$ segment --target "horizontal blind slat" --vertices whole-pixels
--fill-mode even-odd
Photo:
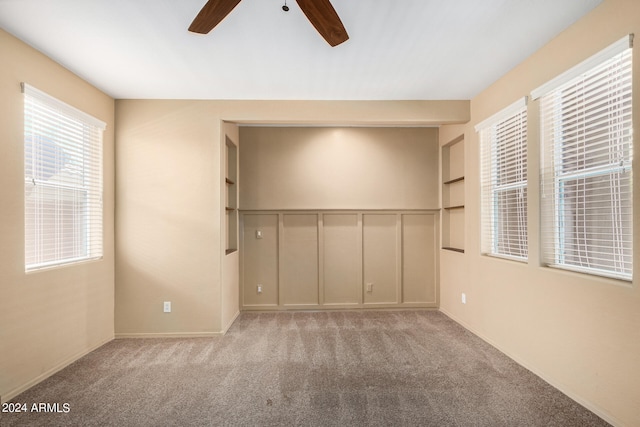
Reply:
[[[542,235],[543,259],[547,265],[628,280],[632,277],[633,216],[632,207],[632,123],[631,50],[627,49],[547,93],[542,95],[540,103],[541,136],[543,144],[542,173]]]
[[[482,253],[523,261],[528,258],[527,230],[527,187],[526,112],[526,103],[522,103],[516,111],[509,106],[507,115],[500,113],[500,120],[488,120],[483,123],[485,127],[479,125],[476,129],[480,131],[481,147],[482,225]]]
[[[100,258],[102,254],[102,135],[105,124],[29,86],[25,85],[25,267],[29,271],[85,260]]]

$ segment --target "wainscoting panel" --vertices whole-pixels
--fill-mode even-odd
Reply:
[[[280,265],[281,279],[281,296],[283,305],[319,305],[318,278],[318,214],[283,214],[283,238],[281,242],[280,252],[282,256]]]
[[[323,219],[323,241],[324,245],[323,272],[323,301],[324,305],[335,304],[340,305],[361,303],[362,296],[361,261],[362,257],[361,252],[359,221],[357,214],[324,214]]]
[[[437,268],[439,211],[241,211],[241,270],[242,294],[240,304],[242,310],[271,310],[304,309],[438,307],[438,275]]]
[[[363,219],[363,246],[364,280],[365,287],[364,304],[395,304],[399,302],[397,289],[399,284],[397,259],[399,251],[398,244],[397,214],[364,214]]]
[[[437,250],[436,233],[436,214],[404,214],[402,218],[402,294],[402,303],[425,303],[436,304],[436,297],[437,266],[436,259]]]
[[[242,236],[241,267],[241,306],[258,308],[273,307],[278,307],[278,214],[246,214],[242,216],[243,232]]]

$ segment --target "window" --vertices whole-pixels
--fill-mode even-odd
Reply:
[[[105,127],[104,123],[28,85],[23,83],[24,103],[25,215],[25,267],[26,271],[102,257],[102,134]]]
[[[476,131],[480,131],[481,149],[482,226],[482,253],[519,260],[526,260],[528,256],[527,233],[527,116],[526,97],[510,106],[476,126]]]
[[[632,71],[631,36],[624,39],[538,89],[534,95],[540,97],[542,152],[542,218],[543,258],[546,265],[628,280],[632,279],[632,220],[632,163],[633,151],[632,128]]]

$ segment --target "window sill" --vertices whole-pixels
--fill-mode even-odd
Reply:
[[[528,265],[528,259],[526,259],[514,257],[504,255],[488,253],[482,253],[482,255],[488,258],[498,259],[500,260],[511,261],[519,263],[524,265]]]
[[[102,261],[104,257],[100,256],[101,257],[79,258],[64,262],[65,263],[56,263],[46,264],[28,269],[25,268],[25,274],[32,274],[47,271],[64,268],[68,268],[81,265],[99,261]]]
[[[543,267],[569,275],[595,280],[609,282],[616,285],[631,288],[633,285],[633,279],[622,278],[609,274],[605,271],[589,271],[578,268],[573,268],[569,266],[550,264],[543,264]]]

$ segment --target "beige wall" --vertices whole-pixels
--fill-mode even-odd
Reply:
[[[469,119],[468,101],[191,101],[169,100],[117,100],[116,105],[116,189],[117,250],[116,267],[116,311],[115,330],[117,336],[211,335],[222,332],[233,313],[234,287],[225,287],[222,265],[233,258],[224,257],[223,204],[221,158],[224,137],[223,122],[284,124],[289,123],[361,125],[375,124],[427,126],[442,123],[460,123]],[[162,301],[172,301],[173,313],[162,313]],[[240,141],[239,158],[243,157],[244,141]],[[239,176],[242,190],[244,176]]]
[[[242,304],[245,309],[302,308],[437,306],[437,212],[402,215],[412,209],[438,209],[438,132],[436,128],[300,127],[241,127],[240,185],[240,204],[246,224],[243,240],[242,266],[244,275]],[[268,239],[256,239],[255,232],[260,229]],[[262,293],[256,293],[257,284],[262,284]],[[261,216],[255,211],[271,210]],[[371,291],[366,289],[366,283],[372,283]],[[392,209],[397,212],[373,212]]]
[[[0,29],[0,50],[2,58],[0,69],[0,217],[0,400],[5,401],[95,348],[112,339],[114,332],[114,101],[70,72]],[[104,256],[101,260],[27,274],[24,269],[24,208],[23,101],[19,83],[23,81],[107,123],[104,141]]]
[[[225,231],[221,231],[221,188],[223,181],[221,170],[221,122],[215,119],[206,102],[176,101],[116,101],[116,189],[117,246],[116,257],[115,327],[116,336],[193,335],[207,335],[222,331],[221,302],[221,266]],[[172,301],[172,313],[163,313],[163,301]]]
[[[313,128],[291,127],[242,127],[240,131],[242,146],[240,161],[240,171],[242,182],[240,189],[240,208],[244,210],[277,209],[434,209],[438,207],[438,140],[436,128],[397,128],[321,127]]]
[[[630,33],[640,34],[640,3],[636,0],[607,0],[531,57],[472,100],[471,122],[465,126],[446,126],[440,129],[440,143],[445,143],[465,133],[465,194],[466,254],[441,251],[441,310],[471,329],[509,355],[600,415],[617,425],[640,426],[640,296],[637,280],[630,284],[547,268],[540,266],[539,213],[537,207],[539,203],[539,156],[537,102],[529,103],[529,264],[496,259],[480,255],[480,199],[478,135],[473,130],[474,125],[505,107],[553,77]],[[640,67],[634,66],[634,127],[640,130]],[[640,205],[640,174],[635,173],[635,217],[639,219]],[[467,305],[461,304],[461,292],[467,294]],[[638,64],[639,56],[636,46],[634,63]],[[637,249],[633,264],[638,265],[638,253]],[[635,247],[639,247],[640,240],[635,238]]]

